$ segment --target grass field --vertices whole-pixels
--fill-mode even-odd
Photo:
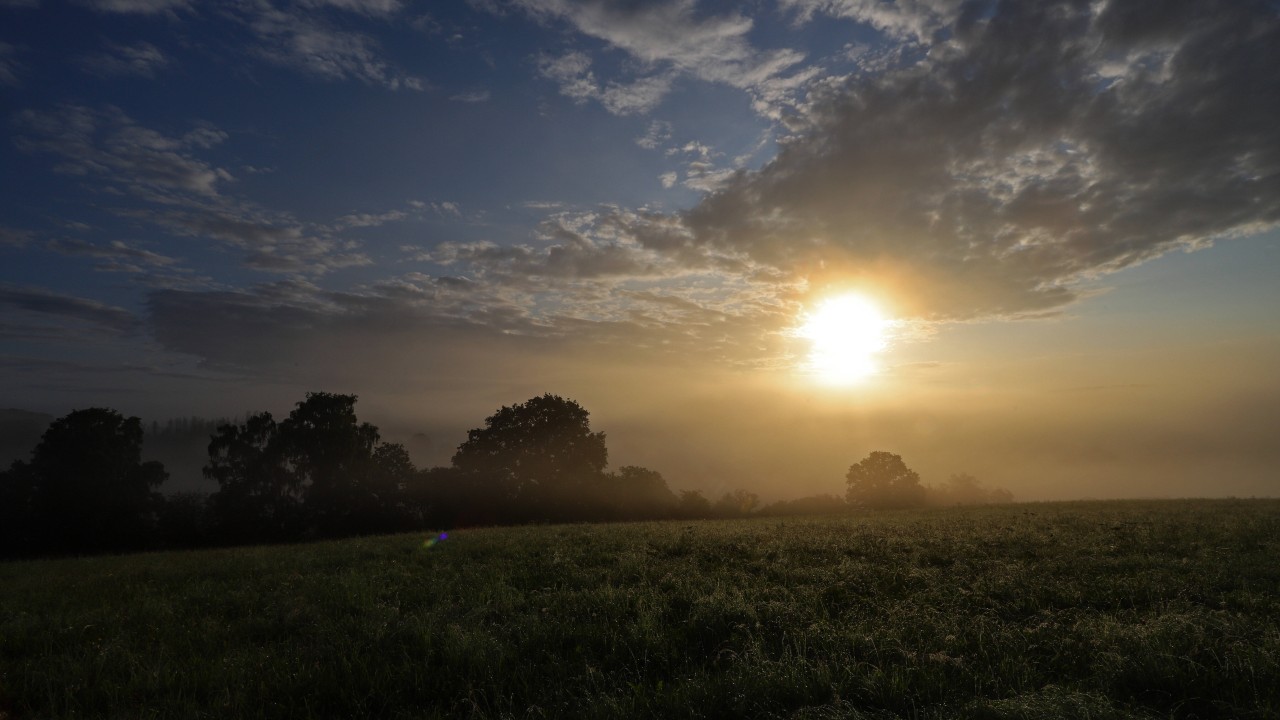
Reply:
[[[1046,504],[817,518],[461,529],[429,549],[421,536],[400,535],[301,545],[0,564],[0,717],[355,717],[1280,718],[1280,500]]]

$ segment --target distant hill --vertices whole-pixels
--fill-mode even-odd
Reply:
[[[14,460],[27,460],[48,426],[56,418],[47,414],[10,408],[0,410],[0,469],[7,468]]]

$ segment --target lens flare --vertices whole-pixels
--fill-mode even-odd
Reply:
[[[435,537],[429,538],[423,542],[423,549],[428,549],[449,538],[447,532],[442,532]]]

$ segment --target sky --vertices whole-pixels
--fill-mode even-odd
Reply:
[[[612,467],[634,463],[661,471],[673,486],[715,494],[741,487],[771,498],[842,492],[844,471],[874,449],[898,453],[931,484],[963,471],[1025,499],[1280,495],[1280,4],[1247,0],[1096,0],[1091,2],[568,0],[248,0],[226,4],[177,0],[0,0],[0,406],[57,414],[100,405],[148,419],[287,411],[310,390],[358,394],[358,412],[394,441],[413,437],[418,462],[444,465],[458,443],[496,409],[548,391],[580,402],[608,437]],[[879,309],[885,334],[864,377],[836,384],[815,369],[806,323],[826,301],[850,292]]]

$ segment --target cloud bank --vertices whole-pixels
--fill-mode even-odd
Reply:
[[[795,3],[809,13],[851,14],[895,34],[939,38],[914,65],[872,76],[859,75],[813,99],[801,132],[761,172],[741,173],[681,218],[698,245],[743,256],[818,287],[856,280],[898,294],[902,310],[918,317],[947,320],[1032,314],[1057,308],[1079,297],[1081,282],[1175,250],[1200,248],[1219,238],[1262,231],[1280,221],[1280,79],[1272,70],[1280,61],[1280,19],[1272,3],[1247,2],[971,3]]]

